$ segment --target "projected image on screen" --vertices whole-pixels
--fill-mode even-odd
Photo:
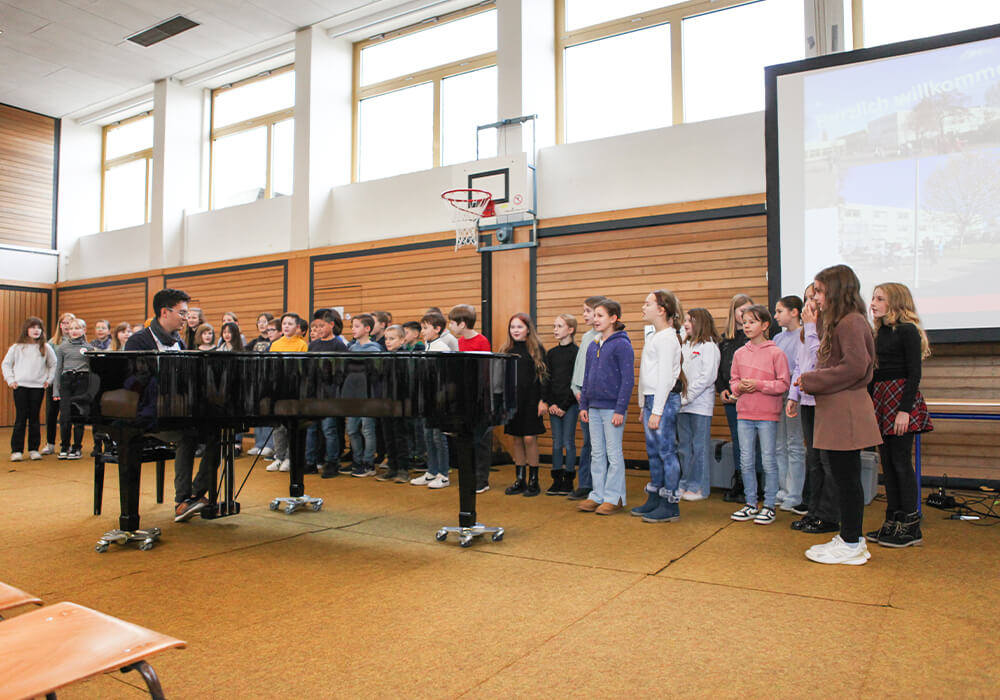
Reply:
[[[894,57],[777,76],[781,226],[781,288],[786,293],[798,293],[819,269],[842,261],[858,271],[867,295],[878,281],[902,282],[912,289],[926,327],[933,329],[1000,327],[1000,37]]]

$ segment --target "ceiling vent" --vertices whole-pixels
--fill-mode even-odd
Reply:
[[[157,25],[128,37],[127,40],[144,47],[148,47],[159,42],[199,25],[200,24],[180,15],[177,15]]]

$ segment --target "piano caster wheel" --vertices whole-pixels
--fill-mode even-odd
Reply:
[[[503,540],[504,532],[502,528],[501,528],[491,536],[491,542],[499,542]]]
[[[441,529],[435,533],[435,539],[439,542],[445,541],[447,537],[447,530]]]
[[[102,540],[102,541],[98,542],[95,548],[95,552],[102,553],[107,552],[109,547],[109,543]]]
[[[154,545],[154,540],[150,539],[146,539],[139,544],[139,549],[143,551],[147,551],[152,549]]]
[[[284,513],[289,515],[294,513],[296,510],[296,506],[290,504],[284,509]]]
[[[471,534],[467,533],[460,536],[459,545],[464,548],[470,547],[475,537]]]
[[[276,500],[270,502],[269,507],[270,511],[277,511],[279,507],[279,502]]]
[[[311,504],[311,509],[315,512],[317,512],[321,510],[323,504],[322,500],[318,501],[318,502]]]

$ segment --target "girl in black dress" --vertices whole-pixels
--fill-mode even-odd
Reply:
[[[538,480],[539,462],[538,435],[545,433],[543,416],[549,410],[542,398],[544,385],[548,379],[548,372],[545,360],[545,352],[530,316],[524,313],[516,313],[508,322],[508,338],[498,352],[518,355],[516,384],[517,388],[517,411],[505,426],[504,433],[514,436],[514,455],[517,481],[505,490],[506,495],[522,494],[528,497],[536,496],[541,492]],[[526,480],[526,466],[529,473]]]

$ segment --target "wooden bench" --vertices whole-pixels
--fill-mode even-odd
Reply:
[[[42,600],[19,589],[4,583],[0,582],[0,611],[3,611],[29,604],[42,605]],[[1,614],[0,619],[4,619]]]
[[[145,659],[164,650],[185,647],[185,642],[73,603],[63,602],[32,611],[0,623],[0,700],[21,700],[43,696],[55,698],[55,691],[78,681],[101,674],[118,670],[125,672],[136,670],[142,675],[153,699],[164,699],[158,676]]]

